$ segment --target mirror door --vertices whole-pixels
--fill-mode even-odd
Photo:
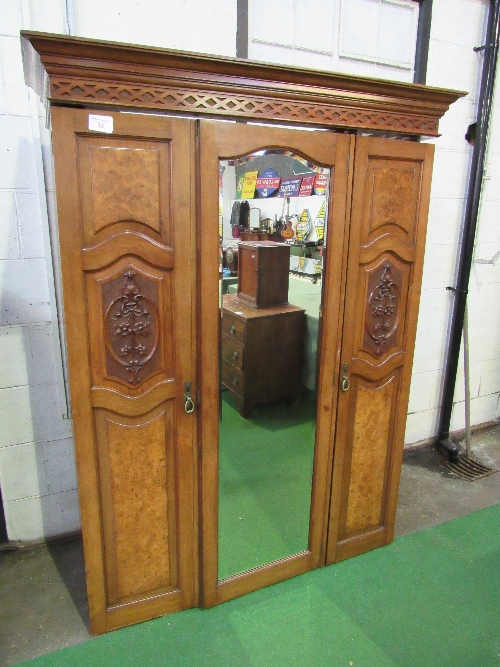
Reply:
[[[202,121],[200,136],[200,303],[199,368],[201,392],[201,488],[203,604],[209,606],[306,571],[323,564],[336,403],[346,244],[346,208],[351,137],[324,131],[294,130],[248,124]]]

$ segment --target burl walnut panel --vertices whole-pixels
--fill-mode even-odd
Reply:
[[[137,221],[159,233],[160,229],[160,183],[159,154],[158,150],[133,148],[119,149],[108,147],[92,147],[90,151],[91,184],[94,228],[95,232],[117,221]]]
[[[367,205],[363,236],[363,243],[370,241],[384,231],[398,234],[406,243],[415,244],[415,227],[421,178],[421,162],[408,160],[404,161],[386,160],[372,158],[368,166],[366,199]]]
[[[98,431],[98,446],[101,462],[110,474],[101,480],[103,505],[106,509],[104,525],[108,598],[108,605],[126,601],[135,596],[143,595],[176,585],[175,562],[175,512],[171,510],[175,505],[172,404],[168,404],[161,409],[136,421],[104,411],[98,411],[97,417]]]
[[[392,414],[392,406],[397,385],[396,380],[392,378],[380,387],[371,387],[358,383],[351,390],[356,393],[356,402],[352,441],[352,459],[347,508],[346,533],[351,535],[355,532],[380,525],[383,512],[384,489],[386,481],[385,472]]]
[[[92,246],[104,236],[131,231],[141,232],[169,246],[172,239],[170,214],[171,190],[171,141],[140,140],[112,135],[106,136],[78,136],[78,160],[85,245]]]

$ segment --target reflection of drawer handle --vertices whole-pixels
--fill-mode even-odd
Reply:
[[[232,358],[235,360],[237,360],[239,355],[237,351],[234,351],[232,355]]]
[[[236,386],[238,385],[238,379],[239,378],[235,377],[233,379],[233,385]]]
[[[235,334],[236,332],[236,330],[233,324],[232,326],[231,324],[230,329],[231,334]]]

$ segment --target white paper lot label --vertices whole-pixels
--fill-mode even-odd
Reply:
[[[113,117],[109,116],[96,115],[90,114],[88,121],[88,129],[92,131],[100,132],[105,133],[113,133]]]

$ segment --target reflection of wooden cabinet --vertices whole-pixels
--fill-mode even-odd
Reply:
[[[25,62],[29,83],[55,101],[52,119],[66,325],[83,534],[92,632],[98,633],[199,604],[208,606],[392,541],[420,290],[433,146],[418,143],[419,136],[438,136],[438,121],[461,93],[404,84],[214,57],[25,32]],[[308,550],[222,581],[217,580],[220,348],[218,295],[220,162],[267,148],[294,151],[331,172],[328,210],[318,371],[315,455]],[[225,296],[222,323],[224,377],[247,412],[254,404],[298,395],[305,312],[291,305],[252,309]],[[109,134],[91,130],[96,113],[107,115]],[[411,141],[355,135],[362,131],[398,134]],[[351,389],[340,391],[342,374],[349,376]],[[330,131],[320,133],[299,131],[307,125]],[[217,116],[239,122],[200,120],[204,113],[210,120]],[[191,117],[173,119],[168,113]]]
[[[249,417],[257,404],[268,404],[283,398],[297,400],[300,394],[305,320],[305,311],[293,305],[287,305],[256,309],[250,308],[238,302],[234,295],[225,295],[223,299],[222,320],[222,382],[237,398],[242,416]]]
[[[239,260],[238,287],[237,296],[238,300],[254,308],[268,307],[288,303],[290,255],[290,246],[285,244],[266,241],[256,241],[240,243],[238,248]]]

